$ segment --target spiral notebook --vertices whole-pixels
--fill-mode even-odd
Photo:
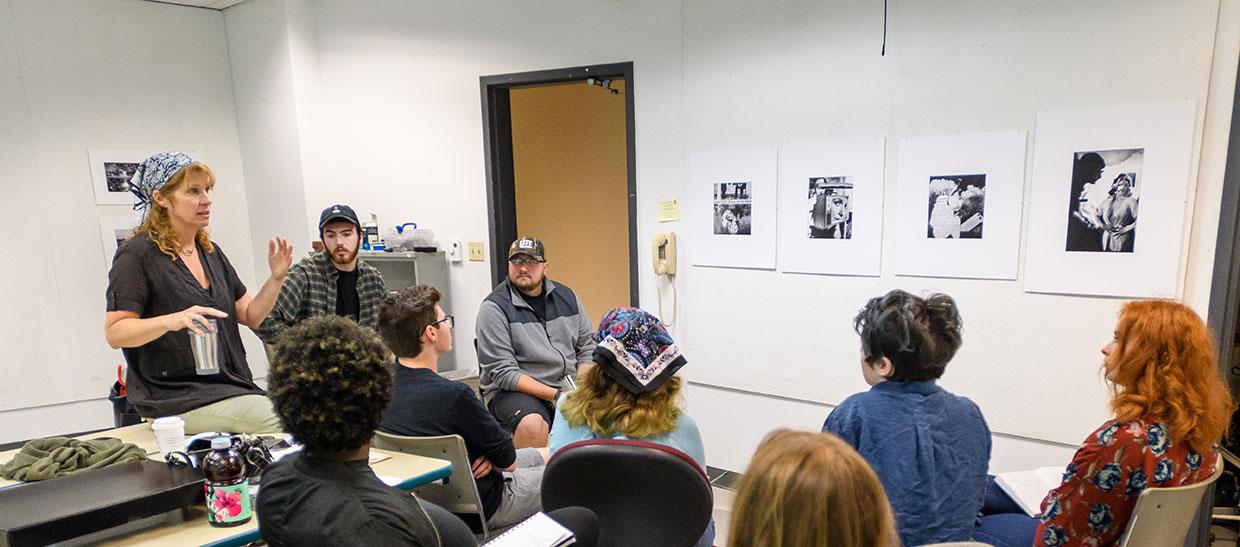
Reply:
[[[539,512],[490,541],[482,547],[560,547],[575,544],[575,537],[571,531],[542,512]]]

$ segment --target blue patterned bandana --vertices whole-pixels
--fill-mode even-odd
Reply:
[[[174,151],[169,151],[156,154],[144,160],[139,166],[129,182],[130,191],[137,197],[133,209],[137,211],[144,211],[150,207],[153,192],[163,187],[173,175],[186,166],[195,162],[188,154]]]
[[[685,365],[687,361],[664,326],[656,317],[641,309],[621,307],[611,310],[602,318],[595,338],[598,344],[593,354],[593,359],[605,373],[631,393],[640,394],[652,391],[663,385],[680,368]]]

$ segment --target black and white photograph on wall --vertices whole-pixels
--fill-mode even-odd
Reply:
[[[752,226],[752,199],[749,182],[718,182],[713,185],[714,226],[713,233],[717,235],[750,235]]]
[[[133,232],[140,219],[136,214],[121,216],[106,216],[99,219],[100,228],[103,250],[103,255],[105,267],[110,269],[118,249]]]
[[[1065,250],[1075,252],[1134,252],[1138,215],[1139,185],[1144,155],[1144,148],[1111,150],[1081,151],[1074,153],[1071,186],[1068,204],[1068,223]]]
[[[852,239],[852,203],[853,185],[846,176],[834,176],[832,177],[810,177],[808,183],[808,238],[813,239]]]
[[[962,175],[939,175],[929,177],[927,238],[936,239],[979,239],[983,238],[986,174],[966,174]]]
[[[118,192],[128,194],[130,190],[129,183],[140,163],[117,162],[104,162],[104,171],[107,183],[107,188],[108,192]]]
[[[130,191],[129,182],[143,160],[156,152],[132,150],[89,149],[88,154],[92,189],[95,196],[96,205],[117,205],[132,206],[135,198]]]
[[[778,155],[777,262],[781,272],[857,276],[879,276],[883,241],[884,201],[885,139],[876,135],[822,140],[791,141],[780,147]],[[764,232],[760,224],[755,233]],[[759,223],[766,218],[758,215]]]
[[[735,148],[693,151],[690,160],[690,182],[686,185],[691,222],[688,229],[693,235],[693,252],[689,254],[692,265],[703,266],[773,269],[777,263],[775,251],[779,209],[777,183],[777,147],[763,145],[746,148]],[[801,177],[795,196],[801,200],[805,177]],[[797,231],[801,232],[802,212],[797,210]]]

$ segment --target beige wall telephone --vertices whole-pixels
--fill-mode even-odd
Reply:
[[[672,232],[660,232],[653,237],[652,248],[653,270],[656,275],[674,275],[676,272],[676,235]]]

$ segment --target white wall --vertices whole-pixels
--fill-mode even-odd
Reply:
[[[1237,55],[1234,40],[1214,41],[1239,30],[1234,2],[1217,16],[1218,2],[1077,3],[996,4],[979,0],[949,4],[892,3],[888,57],[878,57],[882,12],[874,2],[785,3],[707,2],[460,2],[253,0],[220,13],[142,2],[115,0],[92,2],[16,0],[1,7],[0,61],[0,186],[13,210],[3,221],[12,233],[56,221],[45,243],[0,260],[0,297],[24,312],[0,319],[6,381],[0,383],[0,441],[108,425],[107,406],[93,400],[104,394],[119,356],[103,343],[100,324],[106,278],[96,219],[125,209],[93,206],[86,160],[87,148],[178,148],[202,151],[220,176],[214,234],[248,284],[267,276],[262,245],[271,234],[285,234],[304,252],[314,236],[318,210],[328,202],[349,202],[363,215],[374,210],[385,224],[414,219],[440,239],[487,240],[479,75],[624,61],[635,62],[639,242],[679,224],[656,222],[655,200],[682,197],[687,153],[698,148],[864,133],[900,136],[1031,126],[1035,109],[1188,95],[1199,100],[1200,160],[1184,277],[1186,299],[1204,312]],[[690,378],[712,381],[711,364],[727,357],[762,365],[782,359],[823,359],[793,336],[803,323],[852,313],[825,307],[810,315],[805,294],[822,301],[864,298],[893,286],[945,288],[979,310],[1005,302],[967,282],[917,282],[890,277],[861,280],[682,267],[680,340],[691,349]],[[817,429],[830,406],[692,385],[685,393],[690,411],[703,427],[711,464],[741,470],[760,437],[776,426]],[[760,304],[763,327],[734,332],[741,341],[758,332],[761,352],[712,350],[719,323],[713,296],[733,287]],[[473,312],[491,285],[487,262],[452,265],[453,306],[462,334],[473,331]],[[1061,463],[1069,447],[997,435],[995,470]],[[1092,380],[1095,341],[1108,324],[1044,350],[1042,359],[1077,361]],[[863,388],[859,376],[804,380],[805,392],[784,394],[822,401]],[[642,303],[655,310],[655,278],[639,267]],[[1111,318],[1118,301],[1089,299],[1089,317]],[[841,355],[854,352],[854,335],[841,335],[827,348]],[[1037,318],[1017,318],[1009,333],[1039,333]],[[1051,426],[1072,432],[1095,425],[1092,416]],[[1114,34],[1159,36],[1115,47]],[[249,334],[251,362],[261,377],[264,360]],[[947,381],[982,365],[962,358]],[[457,352],[458,368],[473,368],[472,351]],[[1102,414],[1104,390],[1098,385],[1091,405]],[[991,420],[996,431],[1019,429],[1019,423]],[[979,311],[965,321],[991,321],[991,312]],[[1019,284],[1001,289],[1008,298],[1020,297]],[[1044,419],[1036,405],[1027,405],[1030,420]],[[648,263],[648,248],[639,244],[639,262]],[[1109,83],[1116,77],[1130,84],[1118,91]]]
[[[621,61],[635,62],[639,242],[680,223],[656,223],[655,200],[684,197],[685,156],[694,149],[860,134],[882,134],[890,139],[887,179],[894,180],[895,140],[905,136],[1031,127],[1037,109],[1188,96],[1198,100],[1199,172],[1194,174],[1193,220],[1185,251],[1184,296],[1204,313],[1237,53],[1231,39],[1216,43],[1214,35],[1236,36],[1235,4],[1218,16],[1218,1],[1125,3],[1116,1],[1080,5],[1065,1],[1027,5],[983,2],[892,3],[887,57],[878,57],[882,24],[881,4],[860,0],[815,3],[682,2],[599,2],[440,3],[376,0],[342,3],[295,0],[254,0],[227,12],[235,79],[264,79],[260,71],[241,68],[239,59],[273,57],[292,67],[256,91],[238,88],[238,100],[278,109],[297,104],[278,126],[295,129],[304,164],[308,149],[320,151],[325,175],[304,185],[307,218],[317,212],[318,201],[347,201],[363,214],[375,210],[385,225],[412,219],[437,232],[439,239],[485,240],[487,223],[478,76],[500,73]],[[973,336],[944,381],[950,388],[979,399],[983,389],[1019,396],[1040,374],[1039,363],[1054,362],[1074,373],[1054,380],[1081,387],[1057,398],[985,409],[996,432],[994,470],[1063,463],[1082,434],[1105,416],[1106,389],[1096,378],[1095,348],[1104,342],[1120,300],[1046,297],[1029,307],[1021,284],[893,278],[887,245],[882,278],[856,279],[681,267],[681,322],[674,333],[691,351],[686,374],[695,381],[754,387],[787,360],[855,362],[855,335],[838,325],[826,335],[807,327],[826,317],[845,323],[862,299],[895,287],[945,290],[962,300],[968,324],[1005,325],[991,336]],[[796,390],[778,393],[814,403],[692,384],[686,394],[690,411],[703,427],[711,464],[740,470],[764,433],[777,426],[817,429],[833,402],[865,387],[858,373],[799,378]],[[472,313],[491,286],[485,262],[452,266],[453,309],[463,334],[472,331]],[[760,326],[719,321],[718,294],[736,293],[741,317],[760,317]],[[1047,331],[1048,319],[1068,312],[1087,318],[1091,328]],[[640,267],[644,307],[655,310],[656,278]],[[726,359],[752,367],[745,378],[729,377],[711,366]],[[261,43],[248,33],[287,26],[287,39]],[[281,195],[251,196],[254,214],[281,205]],[[473,368],[473,352],[460,351],[458,368]],[[894,201],[888,199],[885,229],[893,228]],[[1015,373],[995,376],[985,368],[1002,366]],[[1059,442],[1027,440],[1028,430]],[[1005,349],[1018,363],[995,362]],[[1011,305],[1023,303],[1025,315],[1012,316]],[[645,245],[639,245],[641,264],[649,260]],[[1054,413],[1069,402],[1072,413]]]
[[[278,0],[254,0],[230,8],[224,14],[239,137],[246,180],[253,181],[247,188],[247,198],[250,205],[248,220],[255,236],[250,243],[254,257],[265,258],[268,240],[275,235],[283,235],[293,244],[295,257],[310,250],[311,241],[317,238],[317,216],[311,223],[306,211],[306,173],[302,151],[303,143],[311,138],[303,138],[296,102],[289,19],[284,1]],[[257,279],[265,279],[270,272],[265,260],[255,262],[253,273]],[[266,374],[255,369],[257,376]]]
[[[107,273],[98,224],[99,217],[127,214],[129,206],[95,206],[87,157],[88,148],[200,151],[218,176],[212,237],[224,248],[244,281],[252,287],[254,264],[233,97],[222,15],[217,12],[129,0],[15,0],[0,3],[0,185],[6,209],[2,222],[10,245],[0,256],[0,299],[6,303],[0,322],[0,442],[112,425],[111,409],[104,398],[123,357],[107,347],[102,331]],[[254,356],[257,339],[246,335],[250,355]]]
[[[1198,150],[1211,175],[1196,177],[1195,210],[1182,273],[1187,301],[1205,316],[1221,182],[1219,143],[1225,143],[1232,88],[1224,88],[1217,105],[1211,92],[1213,66],[1235,77],[1234,25],[1221,32],[1231,56],[1214,57],[1218,0],[1142,2],[891,2],[886,56],[880,56],[884,3],[861,1],[756,3],[685,0],[685,150],[780,144],[788,141],[878,134],[888,138],[884,232],[894,233],[896,207],[894,185],[900,138],[1021,128],[1036,138],[1034,122],[1038,110],[1189,97],[1198,100]],[[1108,390],[1099,377],[1100,347],[1108,341],[1122,300],[1025,294],[1022,282],[896,277],[893,272],[894,238],[885,237],[881,278],[793,275],[765,271],[691,267],[682,269],[683,335],[691,358],[702,365],[686,372],[695,381],[787,396],[828,405],[866,387],[858,371],[857,341],[849,320],[868,298],[896,288],[945,291],[959,301],[964,319],[964,345],[944,376],[943,385],[978,402],[995,432],[1068,444],[1076,443],[1106,418]],[[715,401],[723,408],[762,408],[750,400],[724,391]],[[721,315],[746,319],[720,322]]]
[[[708,463],[713,466],[729,470],[744,471],[752,454],[766,435],[777,427],[806,431],[820,431],[824,421],[833,406],[713,387],[690,383],[684,391],[687,411],[694,418],[702,432]],[[990,472],[999,472],[1027,469],[1051,465],[1066,465],[1078,446],[1022,438],[999,433],[993,436]]]
[[[488,240],[479,77],[483,75],[630,60],[636,63],[639,197],[649,210],[664,185],[678,185],[680,173],[680,5],[655,1],[616,3],[548,2],[407,2],[403,1],[303,2],[292,0],[255,0],[226,11],[240,116],[249,102],[276,111],[298,96],[297,107],[321,99],[321,132],[300,128],[298,135],[320,139],[325,178],[305,181],[306,200],[349,202],[363,217],[374,211],[385,226],[411,220],[435,232],[441,244],[453,239],[484,241]],[[475,356],[468,346],[478,305],[491,288],[489,262],[465,262],[451,265],[452,300],[450,310],[458,319],[458,369],[475,369]],[[289,58],[286,44],[256,36],[289,22],[304,45],[293,57],[293,73],[304,69],[305,76],[268,75],[272,72],[245,68],[243,58]],[[280,207],[285,198],[277,194],[259,195],[250,195],[254,212]],[[247,143],[246,176],[252,181],[250,153],[263,163],[286,153],[251,149]],[[644,216],[639,240],[652,236],[654,223]],[[249,130],[242,122],[242,142],[250,143]],[[307,216],[317,215],[319,204],[307,205]],[[241,80],[266,80],[243,89]],[[318,50],[317,67],[307,52]],[[276,125],[289,128],[287,116]],[[644,295],[649,300],[653,289],[645,286]],[[283,86],[295,80],[292,91]]]

